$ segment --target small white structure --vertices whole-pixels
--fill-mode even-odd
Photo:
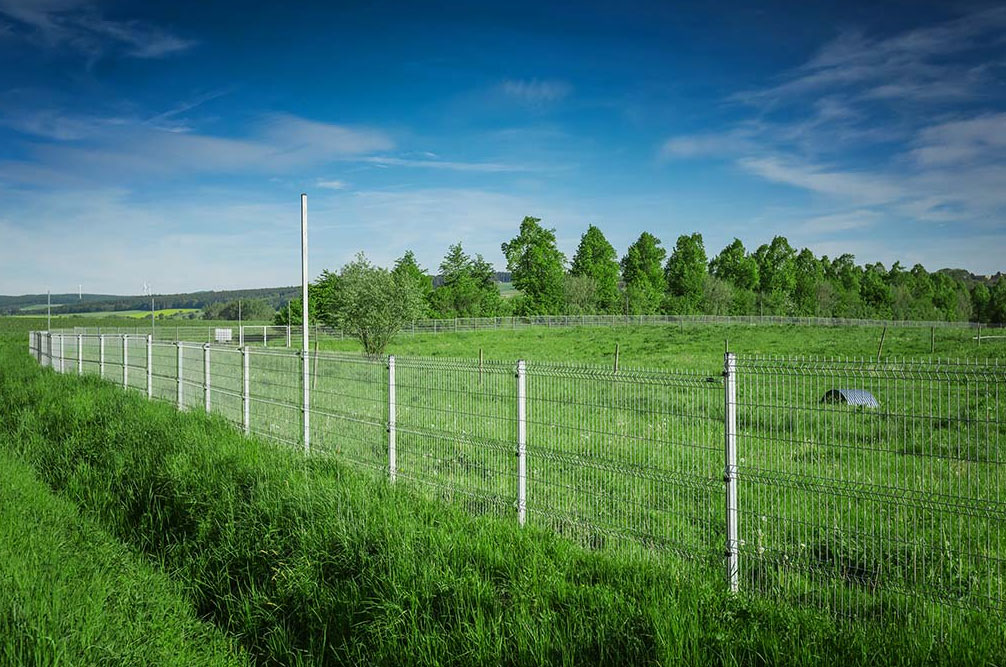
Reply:
[[[230,328],[216,328],[214,336],[215,342],[220,343],[230,343],[233,339],[233,330]]]

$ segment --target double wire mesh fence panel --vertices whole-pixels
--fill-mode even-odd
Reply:
[[[847,616],[906,615],[918,609],[919,600],[933,601],[939,608],[959,607],[1003,613],[1006,609],[1006,474],[1006,367],[951,362],[812,360],[741,357],[737,363],[737,399],[741,585],[750,591],[814,602]]]
[[[728,374],[433,358],[376,358],[330,353],[308,354],[312,452],[335,456],[357,468],[405,482],[429,497],[556,532],[588,548],[625,548],[678,555],[690,562],[720,568],[727,549],[739,569],[738,590],[818,606],[841,616],[952,614],[953,609],[1006,614],[1006,366],[948,361],[886,361],[729,357]],[[284,349],[148,341],[147,336],[46,336],[35,347],[48,351],[52,368],[68,373],[101,373],[111,382],[146,392],[187,409],[207,408],[251,433],[301,447],[304,379],[302,353]],[[736,489],[736,506],[724,492],[724,456],[729,441],[736,442],[736,462],[726,470]]]
[[[632,543],[711,563],[722,557],[723,431],[723,389],[721,376],[677,372],[611,369],[598,367],[529,363],[527,367],[527,504],[530,523],[547,527],[590,547]]]

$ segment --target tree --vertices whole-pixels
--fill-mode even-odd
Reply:
[[[510,241],[501,245],[501,249],[507,260],[507,266],[513,277],[512,281],[515,288],[521,291],[524,297],[521,302],[524,314],[531,315],[557,313],[562,308],[564,296],[565,255],[557,249],[554,229],[545,229],[539,225],[540,219],[526,216],[521,224],[519,234]]]
[[[698,312],[704,296],[704,286],[707,276],[707,259],[701,234],[680,235],[665,267],[664,273],[667,295],[666,307],[668,312],[679,314],[692,314]]]
[[[796,252],[785,237],[775,236],[770,244],[761,245],[755,253],[754,257],[758,265],[761,291],[768,294],[776,293],[788,296],[792,296],[796,283],[795,261]]]
[[[254,321],[271,321],[274,316],[274,309],[266,302],[259,299],[247,299],[225,302],[219,302],[208,304],[203,310],[203,319],[210,320],[224,320],[249,322]]]
[[[566,315],[582,315],[596,313],[597,291],[595,280],[589,276],[567,274],[564,278],[564,304],[562,313]]]
[[[419,265],[412,250],[407,250],[404,255],[397,260],[391,272],[397,277],[413,283],[422,294],[424,303],[423,316],[428,315],[433,288],[432,277],[423,269]]]
[[[336,325],[346,333],[356,337],[363,345],[365,353],[372,356],[380,355],[397,332],[407,323],[417,318],[423,311],[423,295],[418,285],[401,274],[397,275],[386,269],[372,265],[360,252],[353,261],[345,265],[332,282],[331,314]]]
[[[431,308],[436,316],[448,318],[459,317],[482,317],[504,315],[506,306],[501,297],[495,281],[495,273],[492,266],[478,254],[474,260],[465,253],[460,243],[449,246],[448,252],[440,266],[443,284],[434,290],[430,298]]]
[[[1000,276],[990,291],[990,298],[987,310],[986,318],[989,323],[1006,323],[1006,276]]]
[[[596,226],[590,225],[582,237],[571,264],[570,275],[588,277],[593,280],[595,287],[595,307],[603,312],[618,312],[621,303],[618,291],[619,268],[616,251]]]
[[[728,281],[712,276],[708,276],[703,285],[702,313],[713,315],[729,315],[734,307],[735,289]]]
[[[754,258],[746,253],[745,247],[739,239],[735,238],[732,243],[727,246],[710,262],[709,271],[715,277],[730,283],[735,287],[741,289],[754,290],[759,287],[759,280],[758,265]]]
[[[666,252],[660,245],[660,240],[648,232],[644,232],[628,249],[627,254],[620,260],[625,287],[627,306],[627,314],[652,314],[657,312],[662,302],[664,277],[662,267]]]
[[[824,281],[824,269],[821,263],[809,249],[804,248],[797,257],[795,261],[795,281],[793,299],[797,314],[804,316],[814,316],[817,312],[818,285]]]
[[[972,310],[975,321],[988,322],[988,315],[991,298],[991,293],[985,283],[979,282],[974,287],[971,292]]]

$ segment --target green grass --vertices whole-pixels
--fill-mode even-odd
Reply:
[[[28,466],[12,457],[10,444],[0,447],[0,665],[96,664],[235,665],[248,663],[233,643],[211,625],[197,620],[192,605],[179,594],[179,585],[137,557],[88,519],[80,516],[70,501],[56,497],[35,478]],[[45,442],[35,438],[34,446],[45,446]]]
[[[786,325],[759,326],[741,325],[685,324],[686,325],[546,328],[538,327],[511,331],[507,330],[428,334],[400,334],[387,350],[389,354],[466,358],[477,358],[481,348],[485,358],[512,361],[520,358],[539,361],[614,364],[615,346],[619,345],[620,363],[625,366],[668,369],[684,368],[706,370],[722,368],[725,344],[737,354],[814,355],[876,358],[883,329],[871,327],[821,327]],[[975,329],[936,329],[935,353],[931,354],[930,329],[890,328],[885,335],[883,357],[936,358],[1006,358],[1006,338],[984,340],[978,347]],[[322,349],[341,351],[360,351],[359,342],[348,340],[322,341]]]
[[[262,660],[398,663],[397,644],[410,647],[404,661],[482,663],[601,662],[849,664],[941,662],[997,665],[1005,648],[1001,610],[957,611],[941,602],[973,604],[968,596],[995,587],[1004,546],[994,511],[961,521],[926,504],[940,495],[995,498],[1000,450],[960,450],[980,434],[970,429],[991,406],[973,383],[945,427],[846,410],[817,411],[818,384],[778,383],[763,398],[780,406],[771,420],[741,410],[743,453],[781,475],[825,476],[852,485],[853,495],[833,496],[818,489],[744,482],[743,589],[768,596],[724,595],[719,553],[722,522],[721,386],[701,382],[709,401],[689,399],[698,389],[667,380],[562,379],[546,381],[545,367],[529,366],[529,529],[517,530],[512,511],[513,365],[487,363],[481,381],[473,365],[441,361],[433,374],[402,356],[399,367],[399,479],[396,489],[377,476],[342,467],[343,461],[381,472],[386,461],[385,367],[362,359],[322,361],[315,395],[314,447],[338,456],[304,460],[291,451],[238,437],[220,421],[126,395],[92,378],[56,377],[25,364],[8,363],[0,379],[0,421],[19,437],[43,432],[47,445],[15,448],[50,485],[182,581],[195,606]],[[456,354],[487,343],[532,359],[600,355],[618,334],[625,366],[652,360],[673,341],[661,365],[717,370],[722,361],[722,327],[497,332],[400,338],[398,353]],[[862,330],[732,327],[755,349],[798,345],[840,356],[866,347]],[[709,549],[707,562],[624,547],[611,531],[578,533],[577,517],[588,517],[590,526],[638,525],[686,541],[686,552]],[[296,362],[253,353],[252,370],[259,397],[296,403]],[[216,351],[214,410],[240,422],[239,374],[221,372],[238,354]],[[252,430],[273,436],[296,431],[296,412],[261,400],[253,403]],[[899,354],[928,357],[929,331],[892,332],[886,338]],[[907,415],[932,397],[897,385],[875,388],[885,405],[900,399]],[[630,472],[646,456],[646,467],[693,475],[642,485]],[[900,499],[877,499],[858,490],[885,479],[910,492]],[[943,356],[976,343],[939,331]],[[199,350],[185,362],[186,377],[199,387]],[[154,359],[157,372],[171,375],[174,349]],[[157,380],[154,394],[171,400],[175,383]],[[611,456],[614,466],[591,468],[581,458]],[[707,450],[675,452],[674,444],[711,442]],[[644,433],[650,449],[629,448],[632,433]],[[820,611],[838,602],[845,614],[839,621]],[[23,355],[24,337],[11,338],[12,359]],[[201,406],[201,391],[187,389],[189,407]],[[890,540],[913,525],[912,544]],[[563,484],[571,479],[583,486],[567,496]],[[131,386],[142,386],[142,371],[131,374]],[[981,545],[960,557],[957,545]],[[604,413],[584,423],[582,413]],[[666,444],[674,456],[657,456]]]
[[[837,621],[808,607],[723,593],[720,572],[666,558],[585,550],[546,531],[516,528],[511,520],[472,516],[456,507],[418,498],[408,484],[390,485],[323,456],[305,460],[296,451],[239,436],[221,420],[151,402],[93,378],[62,377],[38,368],[23,353],[23,339],[4,344],[0,377],[0,432],[6,451],[25,463],[64,500],[171,575],[197,611],[243,645],[258,662],[324,664],[917,664],[929,662],[997,664],[1006,646],[998,618],[976,615],[950,628],[941,628],[923,605],[910,619]]]

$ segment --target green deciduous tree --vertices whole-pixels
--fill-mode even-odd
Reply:
[[[396,261],[392,273],[399,278],[413,283],[422,294],[424,303],[423,316],[429,315],[431,298],[433,289],[432,276],[419,266],[413,251],[409,250]]]
[[[405,276],[397,275],[386,269],[372,265],[360,252],[353,261],[345,265],[337,276],[331,280],[330,312],[335,325],[360,341],[367,355],[380,355],[396,333],[406,324],[421,315],[423,311],[423,296],[419,286]]]
[[[518,235],[500,247],[507,260],[507,266],[512,275],[513,286],[522,292],[523,298],[520,302],[521,314],[530,315],[557,313],[563,307],[564,295],[565,256],[556,247],[555,229],[543,229],[538,218],[524,217]]]
[[[639,238],[629,247],[627,253],[621,260],[622,275],[625,287],[628,314],[652,314],[657,312],[661,304],[664,291],[664,279],[662,267],[666,252],[660,245],[660,240],[648,232],[643,232]]]
[[[595,307],[602,312],[619,312],[621,304],[618,290],[619,270],[616,251],[596,226],[590,225],[582,237],[573,259],[570,271],[570,275],[589,277],[595,285]]]
[[[709,271],[713,276],[731,283],[735,288],[751,290],[756,290],[759,286],[758,264],[752,256],[748,255],[742,242],[736,238],[721,251],[710,263]]]
[[[699,312],[704,294],[704,286],[707,276],[707,259],[701,234],[680,235],[665,267],[664,274],[667,296],[665,303],[666,312],[674,314],[694,314]]]
[[[460,317],[492,317],[506,314],[506,306],[499,293],[492,265],[479,254],[473,259],[465,253],[460,243],[449,246],[448,252],[440,266],[443,284],[434,290],[430,298],[431,307],[435,316],[447,318]]]

